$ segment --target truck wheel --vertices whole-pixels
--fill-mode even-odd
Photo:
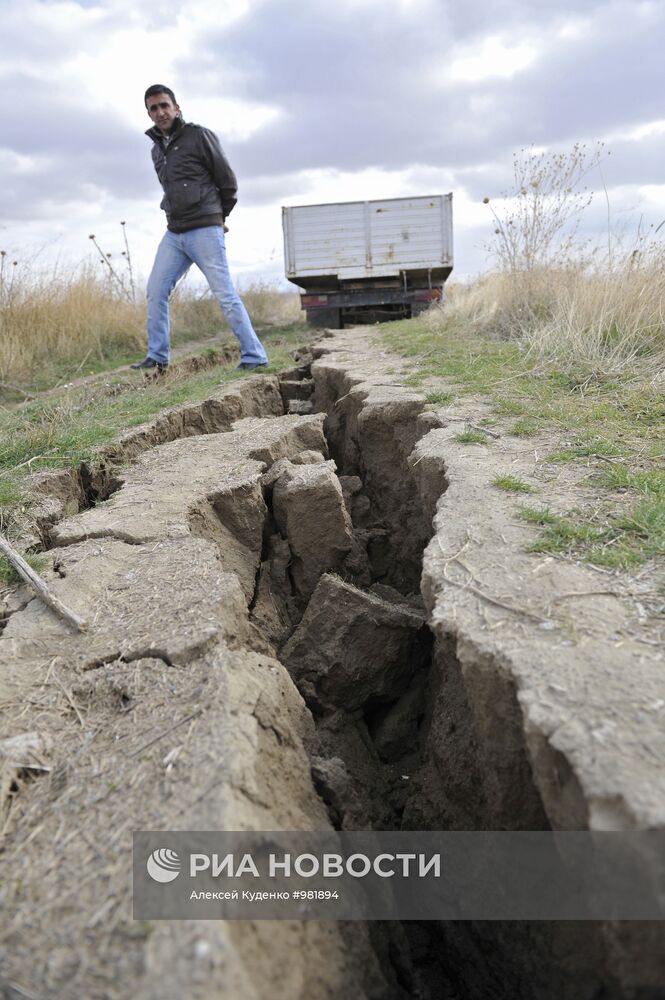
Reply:
[[[342,329],[341,308],[318,308],[306,310],[306,315],[307,321],[311,326],[319,328],[324,327],[335,329]]]

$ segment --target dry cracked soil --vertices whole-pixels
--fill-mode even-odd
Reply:
[[[539,475],[538,448],[504,436],[482,454],[455,441],[460,421],[482,417],[480,399],[435,410],[393,374],[397,361],[373,342],[371,330],[358,328],[326,335],[281,376],[251,376],[220,389],[202,402],[172,408],[109,446],[95,468],[34,476],[37,515],[25,542],[49,557],[44,576],[55,595],[89,621],[88,632],[78,634],[21,585],[4,593],[0,645],[1,996],[6,1000],[126,1000],[268,1000],[468,1000],[650,1000],[665,996],[665,938],[660,924],[459,922],[351,923],[328,921],[132,921],[130,844],[133,830],[637,830],[665,826],[665,676],[656,634],[642,613],[631,582],[577,563],[525,552],[529,528],[515,518],[515,500],[489,485],[506,469],[529,480]]]

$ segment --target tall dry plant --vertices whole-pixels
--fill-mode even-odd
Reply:
[[[532,149],[524,149],[513,155],[513,181],[510,189],[503,192],[496,209],[487,196],[483,204],[490,204],[494,224],[493,237],[485,246],[501,270],[519,275],[544,267],[561,267],[579,259],[578,231],[582,216],[592,201],[593,191],[582,183],[606,155],[603,142],[590,147],[577,142],[569,152],[536,152]]]
[[[564,280],[553,284],[551,307],[540,322],[531,322],[522,332],[522,339],[526,347],[540,356],[554,358],[562,365],[580,365],[595,373],[616,374],[646,362],[650,371],[657,372],[665,368],[665,249],[661,244],[645,245],[639,253],[613,254],[612,262],[589,268],[568,269]]]
[[[124,350],[133,351],[142,347],[144,339],[144,309],[118,295],[107,275],[90,263],[84,265],[75,273],[56,267],[48,273],[38,270],[33,264],[17,261],[2,272],[0,266],[0,382],[10,384],[27,382],[45,372],[69,364],[85,365],[86,361],[103,359]]]
[[[444,318],[433,316],[432,322],[451,322],[487,336],[520,340],[526,350],[567,367],[583,366],[594,372],[617,372],[648,357],[657,371],[665,365],[665,328],[662,305],[665,292],[665,248],[651,236],[639,232],[632,248],[624,251],[611,233],[607,233],[607,246],[602,250],[579,238],[580,227],[594,194],[585,183],[607,154],[601,142],[590,148],[577,143],[569,153],[539,153],[524,149],[513,159],[513,186],[494,207],[486,197],[493,219],[493,237],[487,244],[497,269],[450,297]]]
[[[427,321],[433,332],[444,327],[455,330],[457,336],[480,336],[487,339],[511,339],[519,341],[525,353],[546,361],[553,361],[563,369],[583,369],[594,375],[615,375],[631,369],[657,377],[665,368],[665,247],[653,244],[636,255],[631,251],[622,255],[614,254],[611,269],[604,261],[593,267],[540,268],[530,273],[529,301],[526,309],[523,287],[516,289],[514,275],[499,271],[486,274],[469,285],[455,284],[449,288],[445,308],[428,312]]]
[[[294,291],[280,289],[275,282],[264,280],[256,280],[244,285],[239,283],[239,293],[254,323],[263,326],[286,325],[304,320],[301,307],[299,295]]]

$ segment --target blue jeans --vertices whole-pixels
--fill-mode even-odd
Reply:
[[[219,226],[210,226],[178,234],[167,231],[160,243],[147,287],[147,310],[148,356],[160,363],[168,364],[170,344],[169,297],[179,279],[185,274],[193,263],[202,271],[229,325],[240,344],[241,362],[267,363],[267,355],[253,328],[246,310],[233,284],[228,267],[223,228]]]

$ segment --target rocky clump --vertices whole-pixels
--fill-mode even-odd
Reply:
[[[355,587],[330,574],[324,574],[319,581],[301,621],[282,651],[282,659],[311,705],[318,711],[342,709],[352,712],[360,708],[371,708],[398,700],[429,657],[429,633],[422,615],[402,604],[391,603]]]
[[[288,540],[292,556],[291,572],[297,596],[303,605],[309,600],[322,573],[340,568],[352,547],[352,524],[344,503],[342,490],[332,461],[318,464],[285,467],[273,487],[273,516],[282,535]]]
[[[317,720],[316,758],[313,767],[314,782],[328,807],[332,822],[341,829],[395,828],[405,804],[410,771],[419,751],[419,730],[423,714],[424,683],[430,656],[430,636],[422,612],[409,605],[402,596],[386,586],[382,597],[361,590],[331,574],[322,575],[302,619],[280,654]]]

